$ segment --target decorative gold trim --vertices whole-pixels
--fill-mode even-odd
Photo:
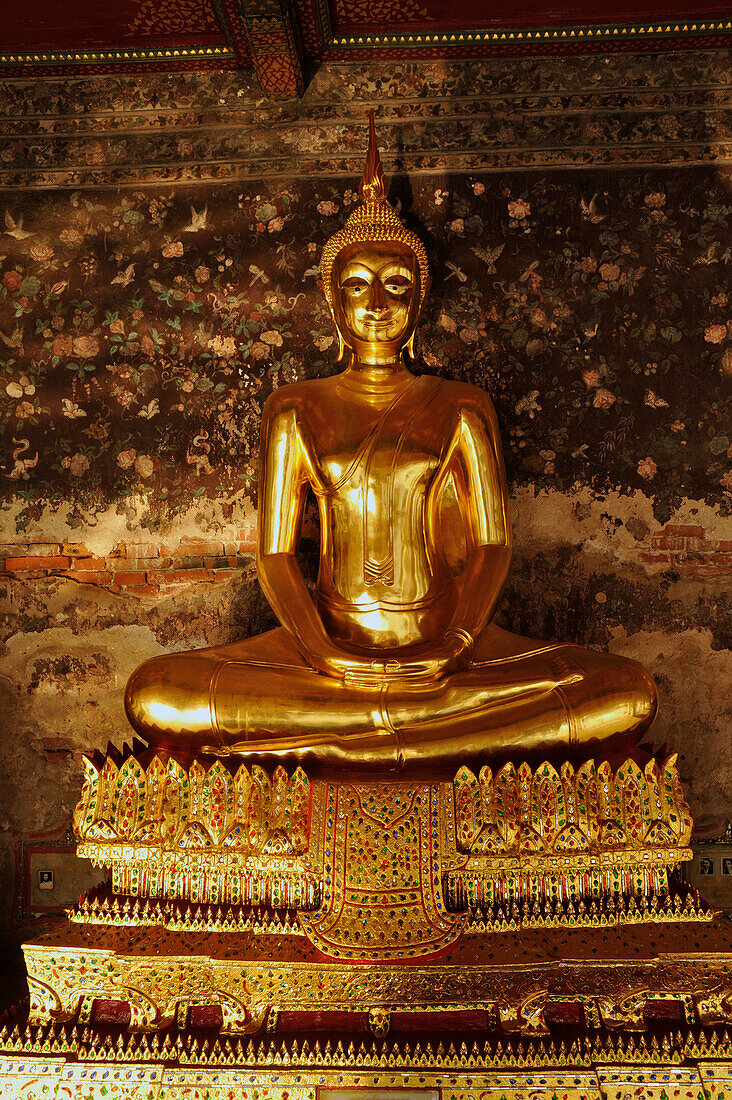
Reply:
[[[235,52],[227,46],[195,46],[156,48],[122,48],[90,49],[55,51],[23,51],[15,53],[0,52],[0,66],[73,64],[145,62],[185,60],[218,59],[235,59]]]
[[[536,43],[541,42],[563,43],[598,40],[660,38],[732,32],[732,20],[675,21],[655,23],[609,24],[529,29],[503,28],[457,32],[417,32],[394,34],[334,35],[329,48],[336,49],[355,47],[398,48],[419,46],[423,47],[444,46],[468,46],[472,44],[504,44],[522,42]]]

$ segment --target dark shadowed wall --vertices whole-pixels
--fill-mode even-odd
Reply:
[[[237,74],[7,83],[0,88],[8,140],[0,148],[4,232],[0,239],[0,540],[2,616],[0,821],[6,830],[1,855],[6,937],[39,911],[28,886],[41,851],[60,845],[80,788],[80,753],[128,737],[122,706],[123,683],[139,661],[165,650],[224,642],[273,625],[254,572],[259,422],[263,401],[277,385],[335,371],[333,333],[317,284],[319,250],[351,210],[360,169],[367,107],[376,105],[393,197],[428,243],[435,282],[418,341],[424,371],[476,383],[492,394],[499,412],[513,500],[516,553],[501,612],[502,624],[536,638],[571,640],[635,657],[653,671],[662,699],[653,741],[678,751],[685,787],[701,832],[721,833],[732,801],[730,730],[731,437],[732,326],[728,55],[702,53],[535,62],[406,65],[384,77],[376,64],[324,68],[300,105],[265,106]],[[311,524],[302,552],[312,561],[316,531]]]

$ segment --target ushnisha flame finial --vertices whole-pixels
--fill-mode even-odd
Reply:
[[[407,245],[415,254],[419,271],[420,306],[424,299],[429,281],[429,268],[425,248],[419,237],[407,228],[387,200],[383,169],[376,141],[374,110],[370,110],[369,123],[369,142],[364,170],[359,189],[360,203],[351,214],[343,227],[326,242],[322,253],[320,266],[323,292],[329,305],[333,310],[333,297],[331,281],[334,260],[340,251],[348,245],[359,242],[392,241]]]
[[[362,203],[380,203],[386,201],[386,194],[384,174],[376,139],[375,120],[375,112],[371,108],[369,116],[369,139],[366,160],[362,177],[359,187],[359,196]]]

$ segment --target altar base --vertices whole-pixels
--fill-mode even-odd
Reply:
[[[0,1096],[145,1097],[271,1100],[375,1100],[375,1089],[398,1100],[496,1100],[556,1094],[561,1100],[638,1098],[718,1100],[732,1068],[732,927],[678,877],[678,868],[688,857],[692,823],[673,760],[573,765],[460,769],[453,780],[311,780],[302,772],[199,760],[186,766],[171,758],[127,750],[87,762],[84,788],[74,819],[80,854],[109,869],[109,881],[90,892],[50,931],[24,945],[30,1000],[0,1034]]]

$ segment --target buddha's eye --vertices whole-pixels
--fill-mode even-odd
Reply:
[[[368,283],[363,279],[357,276],[353,276],[341,282],[341,289],[344,289],[352,293],[360,293],[368,289]]]

